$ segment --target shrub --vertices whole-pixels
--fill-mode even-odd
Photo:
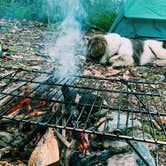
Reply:
[[[24,3],[16,2],[5,2],[5,1],[0,4],[0,17],[14,18],[21,19],[35,19],[36,15],[35,11],[34,10],[34,4],[26,5],[22,4]]]
[[[0,17],[5,17],[3,16],[10,17],[20,19],[25,19],[38,20],[51,23],[55,23],[61,21],[65,18],[67,12],[73,9],[66,4],[70,1],[66,0],[25,0],[27,1],[21,0],[5,0],[3,1],[1,0],[0,7]],[[119,0],[80,0],[81,3],[84,9],[86,14],[86,18],[81,17],[83,16],[80,9],[76,9],[77,11],[75,12],[79,20],[90,27],[95,26],[99,28],[107,31],[110,27],[116,16],[117,12],[119,8],[120,2]],[[73,1],[75,0],[69,2],[73,2],[73,7],[77,6],[79,1],[79,0]]]

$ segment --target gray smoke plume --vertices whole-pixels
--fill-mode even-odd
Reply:
[[[56,65],[57,71],[55,71],[56,77],[66,77],[73,74],[77,74],[78,69],[77,64],[77,60],[76,58],[78,46],[84,42],[82,41],[83,33],[81,30],[82,28],[81,22],[81,19],[86,17],[86,15],[81,5],[81,4],[80,0],[61,0],[61,4],[56,3],[60,8],[65,16],[64,20],[61,23],[58,28],[57,32],[53,33],[56,36],[54,40],[51,40],[48,44],[47,50],[48,54],[55,63]],[[50,0],[48,0],[49,4]],[[55,3],[56,0],[54,0]],[[56,15],[56,10],[55,13]]]

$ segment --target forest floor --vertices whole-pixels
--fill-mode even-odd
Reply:
[[[50,35],[46,26],[42,23],[35,21],[30,21],[24,20],[22,21],[14,20],[0,19],[0,38],[2,42],[3,48],[3,53],[0,57],[0,66],[8,66],[21,68],[29,70],[47,71],[50,67],[54,67],[54,63],[47,54],[45,47],[49,39],[46,36],[47,34]],[[90,63],[83,62],[83,71],[82,69],[84,75],[91,75],[108,78],[122,78],[127,80],[134,79],[138,79],[144,81],[150,81],[154,82],[157,81],[162,82],[166,82],[166,67],[150,66],[135,67],[130,67],[118,69],[114,69],[110,66],[103,66],[98,64]],[[159,149],[160,161],[161,165],[166,165],[166,152],[165,154],[166,147],[161,146]],[[0,161],[0,165],[5,165],[5,161]],[[86,55],[81,55],[84,59]],[[164,89],[160,89],[166,91],[166,86]]]

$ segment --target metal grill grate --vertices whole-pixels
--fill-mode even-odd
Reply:
[[[116,80],[86,76],[75,76],[64,78],[60,80],[56,79],[53,72],[49,72],[31,71],[19,68],[0,67],[1,72],[0,77],[1,84],[0,87],[0,118],[12,120],[24,123],[29,123],[44,126],[69,130],[82,131],[115,138],[161,144],[166,145],[166,128],[164,123],[166,116],[166,94],[165,96],[166,87],[166,83],[153,83],[137,81]],[[138,138],[134,131],[137,127],[141,133]],[[152,137],[150,138],[146,138],[146,134],[147,128]],[[158,132],[160,132],[161,137],[158,137]],[[161,87],[164,91],[160,91]]]

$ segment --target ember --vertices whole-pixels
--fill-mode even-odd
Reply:
[[[17,104],[17,105],[10,109],[7,113],[7,115],[17,111],[20,109],[26,104],[30,103],[31,99],[30,98],[26,98],[22,100]],[[29,109],[30,105],[27,105],[27,109]]]

